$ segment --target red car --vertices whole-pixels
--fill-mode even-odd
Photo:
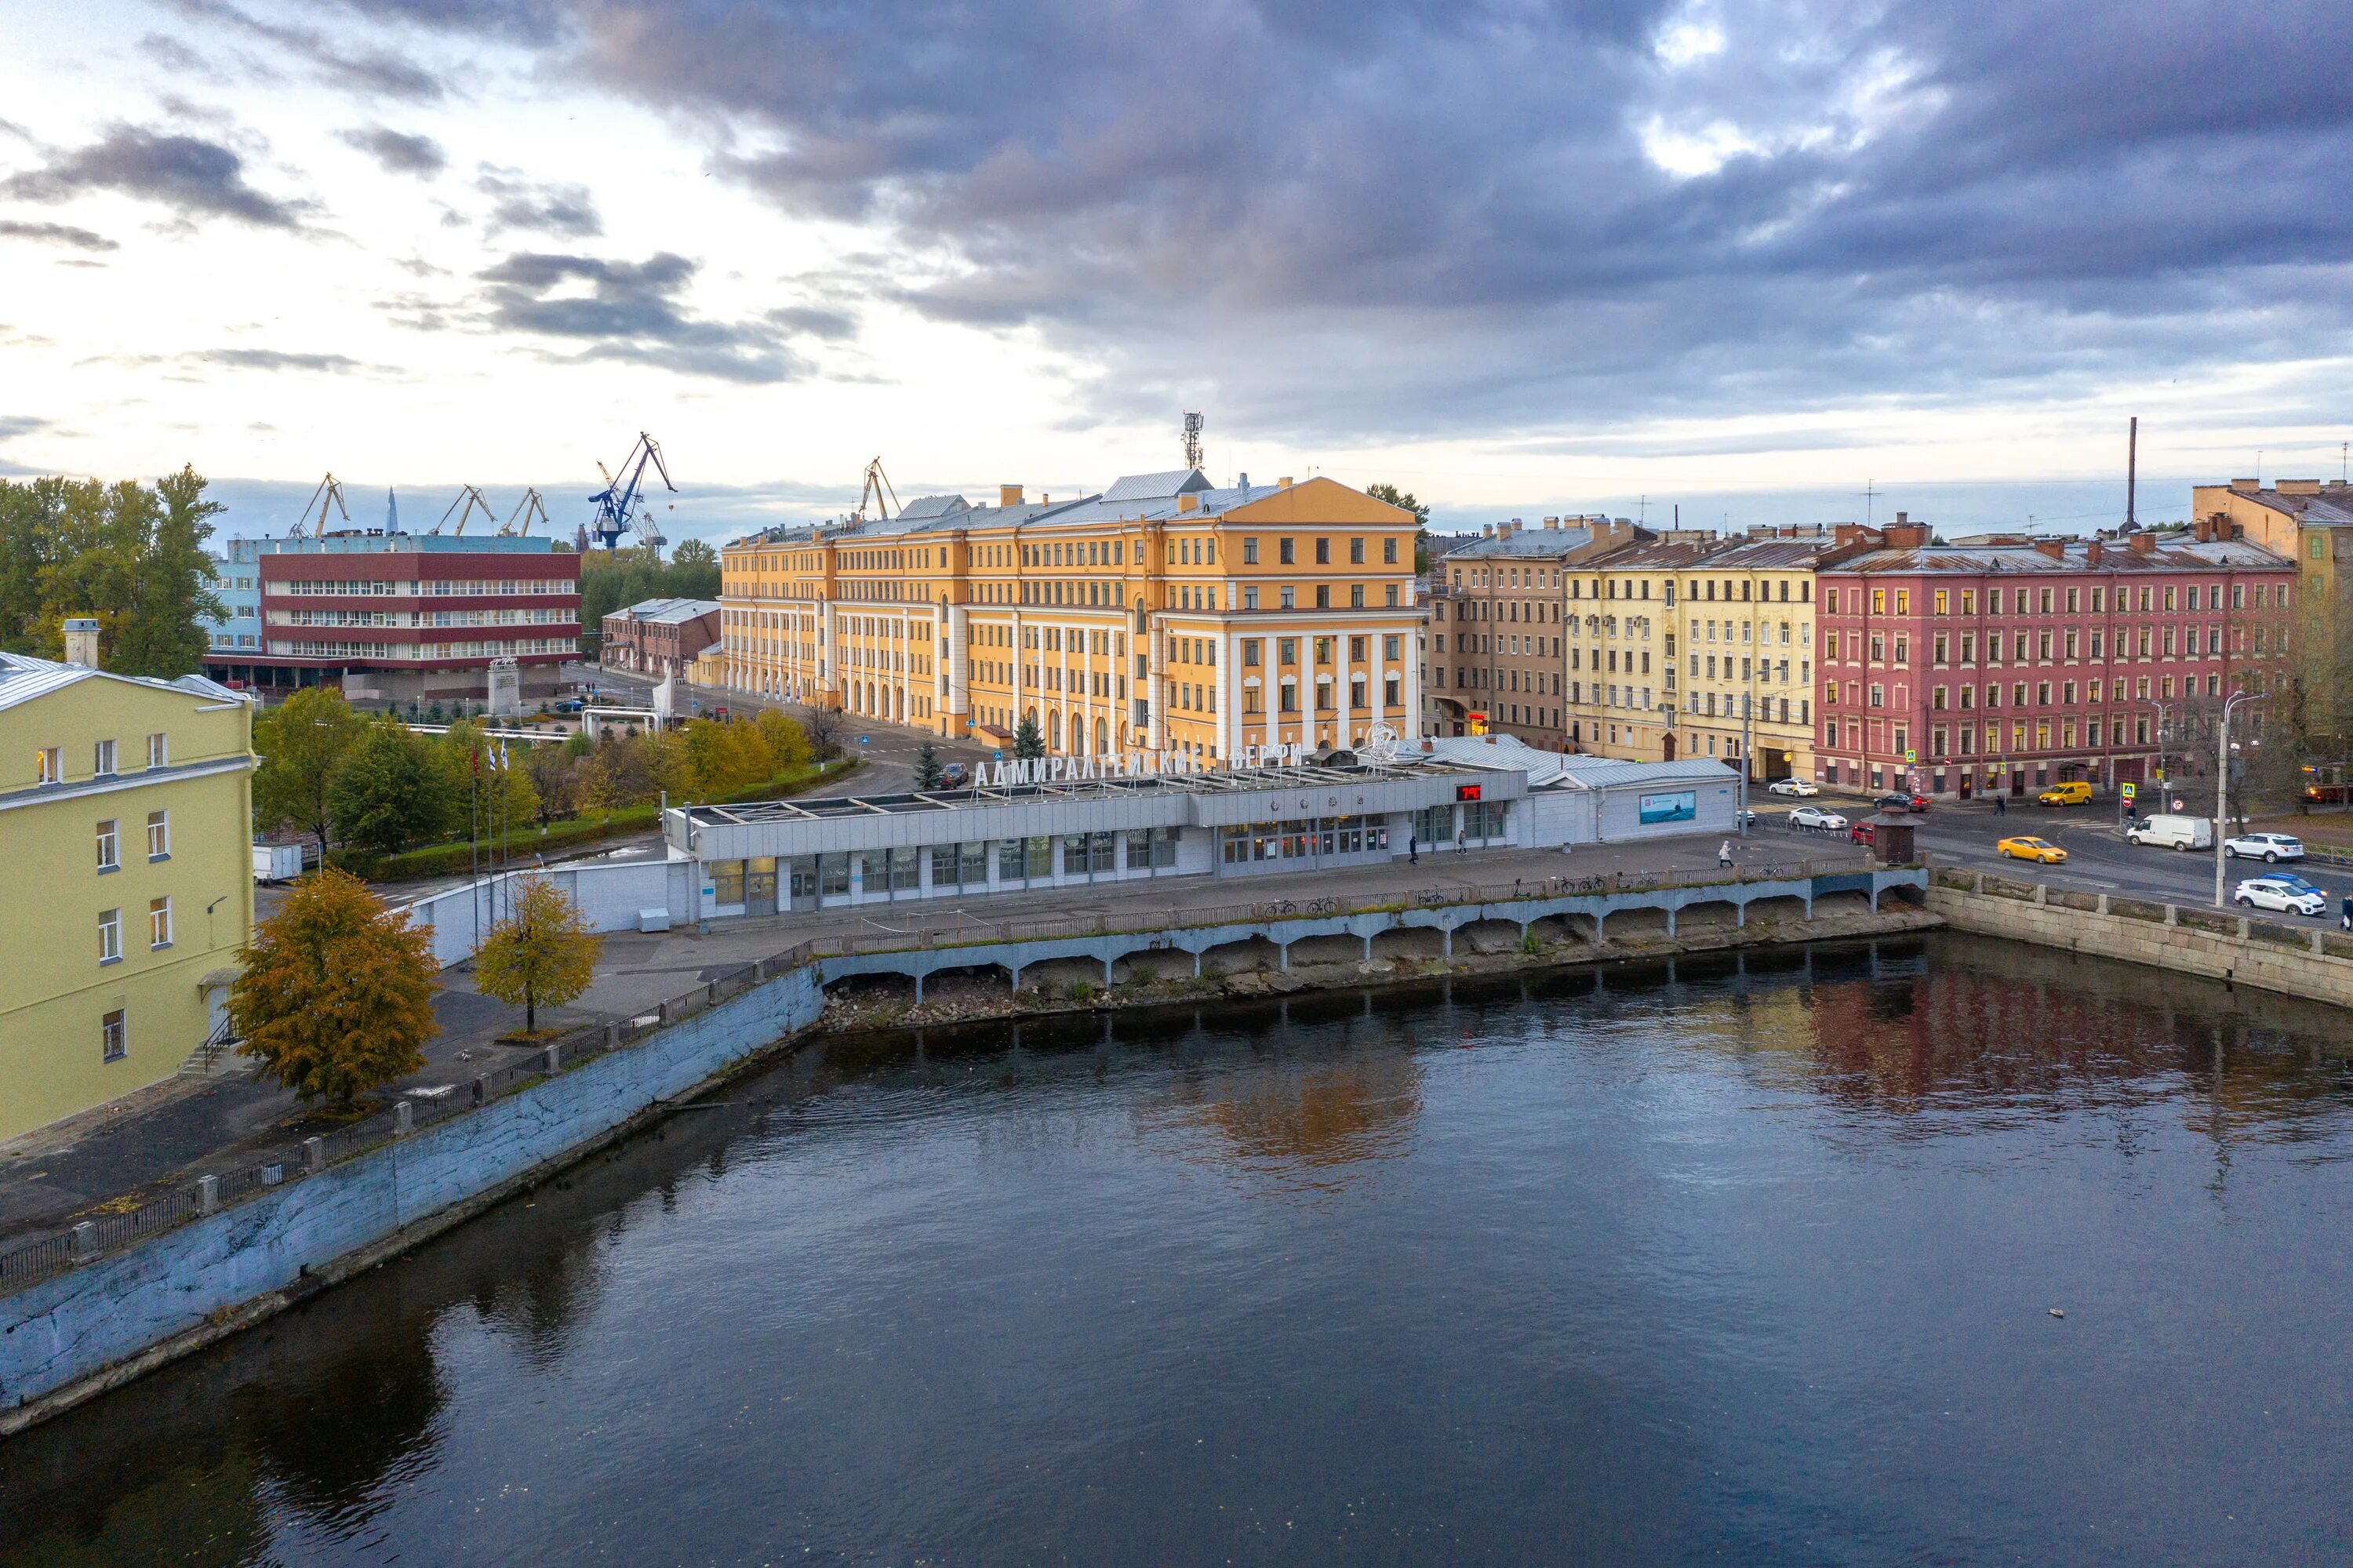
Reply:
[[[1875,843],[1875,825],[1868,821],[1855,822],[1850,827],[1849,835],[1851,842],[1866,845]]]

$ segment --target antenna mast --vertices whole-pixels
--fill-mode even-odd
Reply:
[[[2131,418],[2128,433],[2127,506],[2124,527],[2128,532],[2137,528],[2136,511],[2137,419],[2137,416]]]
[[[1186,411],[1183,415],[1183,450],[1186,465],[1188,469],[1199,469],[1204,459],[1200,437],[1204,425],[1204,416],[1198,411]]]

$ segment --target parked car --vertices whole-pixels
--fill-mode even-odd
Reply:
[[[2231,858],[2260,859],[2268,863],[2305,858],[2306,852],[2300,840],[2292,835],[2270,832],[2255,832],[2228,839],[2224,842],[2224,853]]]
[[[290,880],[301,875],[304,866],[304,852],[301,844],[256,843],[252,846],[253,879],[259,884],[272,885]]]
[[[2269,909],[2311,916],[2324,913],[2328,900],[2321,889],[2293,876],[2262,876],[2241,881],[2234,890],[2234,901],[2242,906]]]
[[[1875,841],[1875,827],[1873,822],[1866,821],[1853,823],[1848,831],[1851,842],[1871,846]]]
[[[1915,793],[1892,792],[1876,798],[1873,803],[1876,808],[1884,810],[1923,812],[1928,810],[1930,802],[1926,796]]]
[[[1830,832],[1842,831],[1848,827],[1848,819],[1840,813],[1815,806],[1802,806],[1791,810],[1788,820],[1792,827]]]
[[[2048,807],[2069,807],[2088,803],[2093,798],[2093,788],[2088,782],[2077,780],[2058,783],[2042,791],[2036,798],[2038,804]]]
[[[2069,856],[2064,849],[2033,836],[2016,836],[2000,840],[1996,846],[1998,853],[2005,856],[2050,864],[2063,863]]]
[[[559,714],[576,714],[582,711],[584,705],[581,699],[575,697],[561,699],[553,705],[553,711]]]
[[[960,788],[965,785],[967,771],[966,765],[959,761],[951,761],[944,764],[942,770],[942,782],[944,787]]]
[[[1769,794],[1789,797],[1811,797],[1820,795],[1820,788],[1810,782],[1791,778],[1775,781],[1767,787]]]
[[[2211,821],[2204,817],[2156,813],[2136,821],[2126,832],[2126,842],[2137,846],[2152,844],[2181,851],[2211,849],[2213,842]]]

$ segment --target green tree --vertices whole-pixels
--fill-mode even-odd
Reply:
[[[807,710],[807,715],[799,723],[808,740],[810,754],[820,763],[828,762],[840,754],[839,736],[842,723],[842,715],[838,707],[817,705]]]
[[[1018,725],[1014,738],[1015,756],[1017,759],[1026,760],[1042,758],[1045,754],[1045,747],[1034,715],[1025,715]]]
[[[220,615],[223,608],[208,586],[217,567],[202,547],[219,506],[202,498],[206,482],[185,468],[153,486],[44,478],[20,482],[0,481],[0,648],[54,658],[63,652],[58,625],[67,617],[88,615],[100,620],[103,667],[129,673],[173,678],[198,669],[208,640],[196,620]]]
[[[1392,483],[1382,482],[1367,486],[1365,493],[1371,497],[1413,514],[1416,521],[1415,570],[1418,575],[1427,572],[1429,564],[1427,527],[1430,508],[1419,501],[1411,493],[1404,493]]]
[[[811,751],[809,737],[804,727],[776,710],[767,709],[761,712],[754,722],[765,741],[774,761],[776,773],[805,768],[809,763]]]
[[[386,856],[435,838],[446,817],[427,744],[400,723],[388,717],[364,723],[332,772],[329,788],[329,810],[336,832],[344,842]]]
[[[525,1008],[525,1032],[535,1033],[537,1005],[563,1006],[588,989],[601,948],[601,938],[590,932],[575,900],[541,876],[514,879],[512,914],[494,926],[476,956],[476,986],[482,994]]]
[[[279,707],[263,711],[254,723],[254,747],[261,760],[252,781],[256,824],[264,831],[291,823],[313,834],[324,864],[332,820],[331,797],[335,769],[364,725],[335,687],[321,686],[300,689]]]
[[[200,670],[210,640],[198,620],[222,617],[226,609],[208,586],[219,567],[202,546],[214,531],[209,519],[226,510],[220,503],[205,499],[206,481],[185,465],[180,472],[159,480],[136,512],[141,535],[131,600],[124,609],[109,668],[136,674],[172,678]]]
[[[913,777],[916,789],[926,790],[937,788],[943,780],[944,772],[932,742],[927,738],[920,746],[913,763]]]
[[[698,539],[689,539],[681,542],[674,549],[667,577],[667,588],[675,597],[697,599],[717,599],[721,586],[721,569],[717,553],[708,543]]]
[[[347,1112],[360,1094],[422,1068],[424,1044],[437,1031],[432,1004],[436,980],[429,931],[381,904],[356,877],[331,867],[292,887],[278,912],[259,924],[227,1001],[230,1018],[244,1040],[241,1052],[257,1059],[262,1075],[293,1090],[304,1101],[323,1097]]]

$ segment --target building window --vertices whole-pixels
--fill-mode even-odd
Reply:
[[[98,821],[96,825],[97,869],[101,873],[110,872],[120,868],[118,820],[109,819]]]
[[[42,785],[62,782],[61,748],[52,747],[37,750],[36,754],[36,783]]]
[[[1383,540],[1383,564],[1395,565],[1398,561],[1398,541],[1393,537]]]
[[[173,928],[171,899],[167,896],[151,900],[149,907],[151,948],[157,949],[171,947],[173,940]]]
[[[1330,607],[1330,586],[1318,584],[1315,588],[1315,609],[1327,610]]]
[[[1330,539],[1325,536],[1318,536],[1314,542],[1314,562],[1319,565],[1328,565],[1330,561]]]
[[[1289,536],[1278,540],[1278,555],[1279,564],[1291,565],[1295,563],[1294,540]]]
[[[123,1060],[127,1054],[124,1010],[115,1009],[101,1015],[101,1060],[108,1063]]]
[[[1255,587],[1247,587],[1242,589],[1242,609],[1248,611],[1254,611],[1260,609],[1260,590]]]
[[[100,777],[111,776],[116,773],[117,748],[116,742],[111,738],[96,741],[94,747],[94,774]]]
[[[146,736],[147,768],[163,768],[168,764],[168,742],[166,733],[157,732]]]
[[[1243,565],[1256,565],[1259,561],[1259,542],[1256,537],[1245,538],[1242,543],[1243,554]]]
[[[1365,587],[1361,584],[1355,584],[1350,587],[1351,608],[1359,609],[1366,608],[1365,599]]]
[[[147,853],[150,862],[169,858],[170,853],[170,833],[168,811],[159,810],[147,814]]]
[[[119,908],[104,910],[99,916],[99,960],[102,965],[120,961],[121,958],[121,912]]]

